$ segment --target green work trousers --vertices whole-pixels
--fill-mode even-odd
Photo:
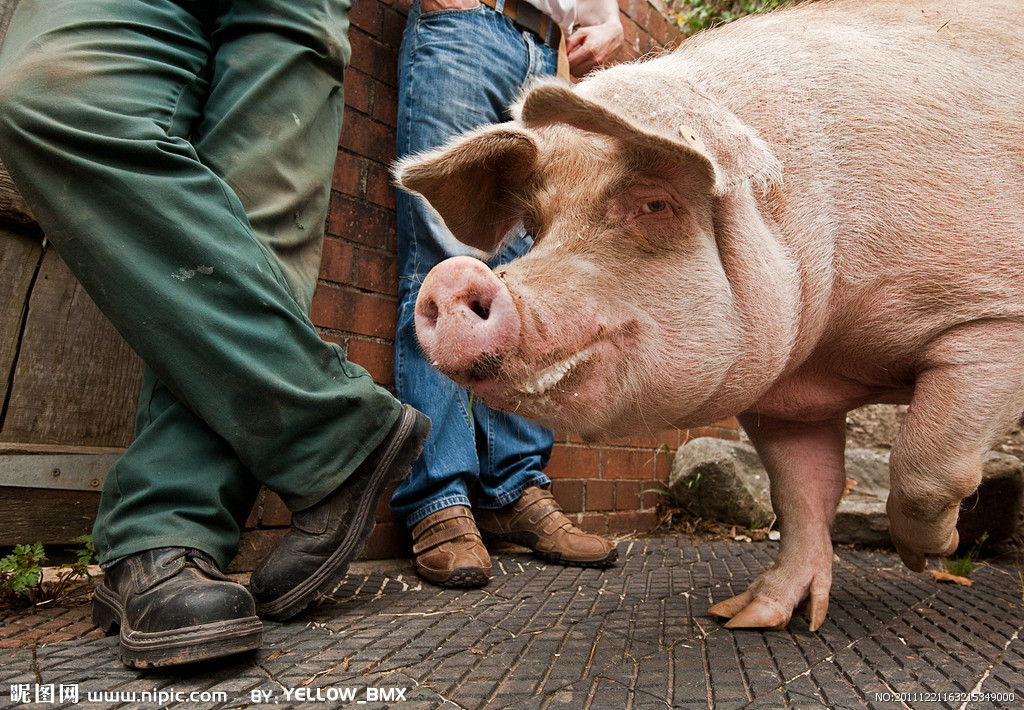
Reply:
[[[342,77],[349,60],[347,0],[21,0],[0,53],[0,155],[47,236],[102,311],[147,364],[133,443],[107,476],[93,538],[102,562],[158,546],[188,546],[208,552],[224,567],[236,552],[242,527],[261,483],[279,494],[292,510],[302,510],[331,493],[384,438],[399,415],[399,403],[316,331],[308,314],[316,281],[343,107]]]

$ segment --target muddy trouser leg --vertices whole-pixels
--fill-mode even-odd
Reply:
[[[152,547],[185,546],[204,550],[224,566],[237,548],[239,528],[261,482],[278,493],[294,511],[314,504],[336,488],[386,435],[399,414],[399,404],[336,346],[320,339],[307,314],[315,280],[342,110],[342,72],[348,60],[347,3],[323,0],[214,3],[120,0],[22,0],[0,55],[0,154],[49,239],[104,313],[147,364],[135,442],[108,475],[94,537],[102,562]]]

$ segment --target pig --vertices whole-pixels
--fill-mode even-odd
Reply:
[[[1024,23],[1017,0],[982,2],[820,1],[699,33],[671,53],[597,72],[575,86],[548,79],[527,87],[513,108],[513,120],[478,130],[395,166],[398,184],[426,200],[458,239],[485,254],[499,249],[504,236],[523,228],[535,238],[531,252],[494,270],[466,255],[438,264],[423,281],[416,309],[416,333],[434,365],[485,401],[595,441],[670,427],[693,428],[736,415],[767,468],[782,540],[774,564],[742,593],[709,609],[731,628],[782,628],[806,600],[812,631],[827,618],[833,552],[829,532],[844,486],[845,413],[867,403],[909,403],[909,411],[892,449],[887,510],[894,544],[906,567],[923,572],[928,555],[947,555],[957,547],[958,504],[980,484],[982,454],[1024,413]]]

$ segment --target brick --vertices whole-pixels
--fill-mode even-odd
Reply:
[[[634,3],[633,10],[633,14],[631,18],[639,27],[646,28],[648,27],[650,19],[650,7],[647,0],[638,0]]]
[[[391,86],[397,86],[397,72],[398,48],[385,45],[361,30],[354,29],[349,32],[349,38],[352,48],[352,59],[351,66]]]
[[[372,2],[365,0],[362,2],[355,2],[347,14],[352,27],[356,27],[372,35],[377,35],[381,27],[381,15],[383,10],[377,1]]]
[[[669,429],[642,436],[637,436],[631,437],[627,440],[626,444],[633,447],[642,448],[661,449],[667,447],[673,451],[679,446],[680,435],[680,431],[676,429]]]
[[[377,523],[364,548],[358,559],[365,560],[399,558],[407,558],[411,556],[411,544],[408,533],[404,525],[396,520]],[[416,575],[410,574],[411,579]]]
[[[615,493],[615,482],[604,480],[588,480],[586,484],[585,511],[606,511],[614,509]]]
[[[698,427],[687,430],[688,436],[686,440],[689,441],[695,438],[710,437],[715,438],[719,438],[722,431],[720,428],[712,426],[708,426],[706,427]]]
[[[552,482],[551,490],[556,499],[566,513],[577,513],[583,511],[584,487],[583,481],[575,480],[557,479]]]
[[[280,537],[287,532],[287,527],[268,528],[264,527],[256,530],[251,529],[244,531],[241,537],[238,554],[228,565],[227,572],[251,571],[263,559]]]
[[[291,512],[280,497],[276,493],[267,490],[263,506],[263,510],[260,521],[260,525],[273,527],[288,526],[291,520]]]
[[[388,248],[389,242],[394,241],[395,225],[394,213],[368,203],[353,199],[348,196],[336,193],[332,195],[328,219],[328,234],[357,242],[364,245],[379,248]]]
[[[656,48],[656,44],[648,31],[642,29],[638,34],[639,41],[638,50],[640,56],[642,57],[649,54]]]
[[[349,339],[347,346],[347,356],[349,360],[365,368],[377,384],[389,388],[394,386],[393,363],[393,343],[389,342],[383,343],[354,337]]]
[[[654,478],[660,480],[668,480],[671,473],[674,458],[677,448],[662,448],[654,451]]]
[[[639,481],[616,481],[616,486],[615,509],[620,511],[623,510],[638,510],[641,506],[641,486]]]
[[[576,516],[575,524],[585,532],[604,535],[608,533],[607,514],[587,513]]]
[[[348,284],[361,289],[394,296],[397,296],[397,259],[394,253],[381,250],[368,249],[353,243],[329,237],[324,242],[321,269],[321,279],[338,284]]]
[[[614,512],[608,514],[608,533],[648,532],[654,529],[658,522],[658,515],[653,511],[642,511],[638,512]]]
[[[348,151],[357,155],[369,158],[383,165],[389,164],[394,159],[396,146],[394,130],[384,124],[375,121],[367,115],[350,110],[345,116],[343,129],[339,145],[343,151]]]
[[[623,48],[616,57],[619,61],[626,61],[634,59],[640,56],[639,45],[640,47],[639,35],[639,31],[635,23],[631,20],[626,20],[622,22],[624,34]]]
[[[357,198],[362,197],[364,190],[364,182],[362,164],[362,160],[350,154],[339,152],[335,160],[335,166],[332,178],[332,190]]]
[[[366,199],[375,204],[391,210],[395,210],[396,189],[393,184],[391,174],[387,166],[369,161],[366,165]],[[394,158],[393,151],[389,160]],[[392,147],[394,147],[392,136]]]
[[[388,9],[384,9],[382,19],[383,28],[378,38],[384,46],[393,47],[399,49],[407,21],[407,12],[399,12]]]
[[[373,78],[364,72],[351,68],[346,71],[344,83],[344,88],[346,111],[353,109],[366,114],[372,114],[374,101]]]
[[[319,327],[382,338],[394,339],[397,317],[397,300],[378,295],[321,283],[314,295],[311,316],[313,323]]]
[[[662,491],[668,490],[667,477],[663,479],[648,481],[641,484],[641,489],[640,508],[644,510],[653,509],[658,507],[665,495]]]
[[[277,494],[265,488],[260,491],[260,496],[254,508],[252,516],[256,517],[255,524],[250,526],[276,527],[289,526],[291,518],[291,512]]]
[[[563,445],[558,445],[553,448],[551,460],[545,471],[550,478],[594,478],[598,476],[600,456],[598,450],[590,447]]]
[[[385,488],[378,502],[375,514],[375,523],[382,523],[395,522],[398,520],[390,507],[390,501],[396,488],[400,484],[396,483],[390,483]]]
[[[353,285],[379,293],[394,296],[398,296],[398,279],[397,256],[391,251],[373,251],[366,249],[356,248],[356,257],[354,262]]]
[[[644,449],[637,450],[619,449],[607,449],[602,452],[603,478],[608,479],[649,479],[653,476],[655,452]]]
[[[323,242],[320,271],[320,280],[338,284],[351,284],[353,276],[355,255],[355,246],[349,243],[328,235]]]
[[[372,111],[370,113],[373,119],[394,129],[397,123],[398,99],[398,90],[394,87],[388,86],[380,82],[374,82]]]

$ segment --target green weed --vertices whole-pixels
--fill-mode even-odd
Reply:
[[[89,579],[88,567],[96,562],[95,550],[90,535],[84,535],[72,540],[82,548],[74,550],[75,562],[61,564],[57,572],[56,579],[45,582],[42,571],[47,562],[46,552],[41,542],[15,545],[11,553],[0,559],[0,601],[17,606],[33,606],[40,607],[64,600],[74,595],[81,586],[78,582]]]
[[[978,560],[980,549],[989,536],[985,532],[966,555],[946,559],[944,565],[948,573],[956,576],[965,577],[969,577],[978,566]]]
[[[674,18],[680,29],[687,34],[691,34],[732,21],[746,15],[759,13],[779,8],[789,4],[793,0],[665,0],[670,16]]]

